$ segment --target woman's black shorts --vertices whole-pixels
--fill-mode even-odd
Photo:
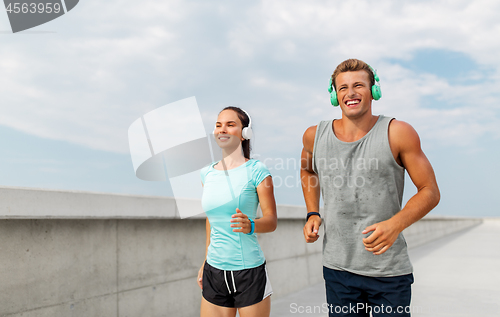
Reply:
[[[265,263],[257,267],[249,269],[230,271],[221,270],[214,267],[205,262],[203,273],[203,278],[202,282],[203,288],[202,293],[204,298],[209,302],[218,306],[231,307],[243,307],[252,305],[260,302],[268,296],[272,294],[272,288],[267,273]]]

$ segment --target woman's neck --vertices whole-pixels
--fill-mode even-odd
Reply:
[[[222,150],[222,154],[223,158],[219,167],[223,167],[220,169],[231,169],[239,166],[243,164],[249,160],[244,157],[240,146],[237,149],[229,153],[224,150]]]

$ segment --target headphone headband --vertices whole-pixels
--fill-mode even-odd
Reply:
[[[247,116],[249,119],[249,123],[248,127],[251,128],[251,118],[247,111],[245,111],[245,110],[240,108]]]
[[[251,118],[247,111],[244,111],[246,110],[240,108],[247,116],[249,118],[249,122],[248,127],[244,127],[242,131],[242,137],[247,140],[251,139],[252,135],[253,137],[253,132],[251,126]]]

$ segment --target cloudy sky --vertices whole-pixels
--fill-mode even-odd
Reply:
[[[55,189],[170,196],[172,192],[169,182],[145,182],[135,177],[128,146],[127,129],[137,118],[161,106],[192,96],[196,97],[207,133],[211,132],[219,109],[232,104],[244,108],[252,115],[255,136],[254,156],[265,161],[275,177],[277,201],[283,204],[303,204],[300,187],[296,183],[302,135],[306,128],[323,120],[341,117],[341,112],[330,105],[327,89],[328,79],[338,63],[352,57],[364,60],[376,69],[381,80],[383,99],[373,103],[373,113],[396,117],[413,125],[420,134],[423,148],[434,167],[442,193],[441,204],[431,213],[440,215],[500,216],[497,202],[500,174],[500,36],[500,2],[494,0],[372,1],[306,1],[284,0],[262,1],[175,1],[82,0],[73,10],[53,21],[27,31],[12,34],[6,11],[0,13],[0,134],[1,156],[0,185]],[[408,178],[406,199],[416,191]],[[282,181],[288,176],[288,186]]]

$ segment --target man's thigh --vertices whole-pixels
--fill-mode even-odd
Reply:
[[[339,316],[348,317],[369,317],[371,312],[373,317],[397,316],[406,317],[410,316],[411,286],[413,282],[413,274],[393,277],[371,277],[359,275],[344,271],[335,270],[324,267],[323,272],[325,281],[327,300],[329,307],[329,317],[335,317]]]
[[[365,286],[369,303],[373,317],[385,317],[387,316],[410,317],[411,285],[413,282],[413,274],[406,275],[391,277],[381,277],[377,278],[371,277],[371,281]]]
[[[369,311],[367,305],[367,295],[362,288],[364,282],[358,278],[361,276],[344,271],[335,270],[323,267],[323,274],[325,281],[326,294],[329,311],[329,317],[369,317]]]

